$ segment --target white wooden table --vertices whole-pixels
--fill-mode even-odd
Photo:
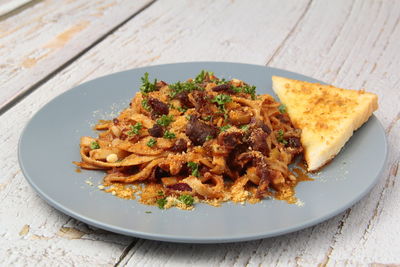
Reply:
[[[115,266],[247,266],[306,266],[363,265],[382,266],[388,264],[400,265],[400,186],[398,173],[400,138],[400,1],[326,0],[217,1],[161,0],[103,0],[95,1],[73,0],[34,1],[0,17],[0,257],[0,266],[20,265]],[[17,146],[21,130],[33,114],[54,97],[81,83],[103,75],[140,66],[184,61],[225,61],[251,63],[276,67],[302,73],[341,87],[367,90],[378,94],[380,107],[375,114],[385,127],[390,149],[387,167],[373,190],[360,202],[343,213],[323,223],[304,230],[283,236],[250,242],[213,245],[194,245],[157,242],[122,236],[94,228],[64,215],[43,202],[24,179],[17,161]]]

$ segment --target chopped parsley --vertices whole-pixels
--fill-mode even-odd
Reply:
[[[153,138],[149,138],[151,139],[147,142],[147,146],[152,147],[157,143],[157,140]]]
[[[180,195],[178,198],[178,200],[182,202],[183,203],[188,206],[192,206],[194,202],[194,200],[192,196],[190,195]]]
[[[171,115],[163,115],[156,121],[160,126],[167,127],[172,121],[173,123],[173,116]]]
[[[229,82],[225,80],[227,79],[223,78],[221,79],[220,79],[214,82],[218,85],[221,85]]]
[[[145,211],[146,214],[151,214],[153,212],[149,211]]]
[[[140,88],[140,91],[144,94],[146,94],[153,91],[156,91],[157,89],[156,87],[157,79],[154,80],[154,83],[149,82],[149,75],[147,71],[142,78],[141,76],[142,84]]]
[[[205,121],[209,121],[213,118],[211,117],[213,116],[209,115],[201,118]]]
[[[132,125],[130,126],[131,130],[126,133],[130,136],[135,134],[137,135],[139,134],[141,129],[142,129],[142,124],[139,122],[134,125]]]
[[[194,162],[187,162],[187,166],[191,169],[192,173],[190,174],[196,177],[199,177],[200,175],[199,168],[199,164],[198,164]]]
[[[157,192],[158,196],[164,196],[164,191],[161,190]]]
[[[286,105],[282,104],[278,107],[279,112],[283,114],[287,112],[287,110]]]
[[[151,109],[150,105],[148,103],[148,99],[143,99],[141,102],[142,107],[147,111],[150,111]]]
[[[178,82],[174,84],[170,84],[169,86],[170,90],[170,97],[173,98],[178,94],[185,91],[190,92],[194,90],[204,90],[201,87],[193,82],[189,82]]]
[[[247,131],[248,130],[250,126],[247,124],[248,125],[244,125],[240,126],[240,130],[241,129],[245,131]]]
[[[185,113],[187,110],[188,109],[181,107],[176,108],[179,109],[177,110],[183,113]]]
[[[207,141],[211,140],[212,138],[213,140],[213,136],[209,135],[207,135],[206,140]]]
[[[278,132],[277,141],[285,145],[288,143],[284,138],[284,136],[283,138],[284,133],[282,129],[281,128]]]
[[[228,129],[232,127],[231,125],[227,124],[227,125],[220,127],[220,131],[223,132],[227,131]]]
[[[164,209],[165,206],[167,202],[167,199],[165,198],[160,198],[162,199],[158,199],[156,202],[158,206],[160,209]]]
[[[224,94],[220,94],[216,96],[212,99],[213,104],[214,103],[216,103],[221,106],[225,105],[227,103],[232,101],[232,98],[228,95]]]
[[[164,133],[163,137],[167,139],[172,139],[176,138],[176,135],[173,133],[167,130],[164,132]]]
[[[185,118],[188,120],[190,120],[191,116],[190,118],[190,115],[186,115]]]
[[[207,76],[209,77],[214,75],[214,73],[212,72],[210,72],[203,70],[195,77],[194,82],[198,84],[203,82]]]
[[[91,141],[90,148],[93,149],[99,149],[100,148],[99,144],[95,141],[93,141],[92,143]]]
[[[254,86],[244,85],[240,87],[232,87],[232,90],[236,93],[243,93],[250,94],[253,101],[254,100],[256,99],[256,87]]]

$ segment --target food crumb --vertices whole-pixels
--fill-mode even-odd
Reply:
[[[89,180],[87,180],[84,182],[90,186],[93,186],[93,182]]]
[[[104,185],[100,185],[99,184],[98,189],[102,190],[106,187]]]
[[[305,203],[299,199],[297,199],[297,201],[295,203],[297,206],[302,207],[306,204]]]
[[[116,191],[112,191],[111,193],[112,195],[116,195]]]

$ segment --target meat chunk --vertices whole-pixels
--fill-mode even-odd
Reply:
[[[182,106],[186,108],[190,108],[194,107],[192,103],[190,101],[188,96],[188,92],[186,91],[184,91],[179,93],[173,98],[179,100]]]
[[[210,136],[214,138],[217,134],[218,131],[217,131],[216,127],[207,124],[199,120],[200,119],[196,116],[191,116],[186,128],[186,135],[187,135],[194,145],[201,145],[206,141],[208,136]]]
[[[164,133],[164,131],[161,125],[157,124],[154,124],[152,128],[148,129],[148,131],[150,135],[150,136],[157,137],[162,137]]]
[[[212,115],[212,109],[210,108],[211,104],[206,93],[207,92],[197,90],[195,91],[194,91],[190,94],[189,99],[192,104],[195,108],[196,111],[201,114]]]
[[[260,128],[255,128],[257,129],[253,129],[250,135],[249,140],[249,144],[253,150],[258,151],[264,154],[265,155],[267,154],[269,149],[266,141],[268,134]]]
[[[148,100],[148,104],[149,104],[152,110],[152,115],[155,115],[155,117],[163,115],[168,115],[169,111],[169,108],[167,104],[155,98],[151,98],[151,96]]]
[[[167,188],[178,191],[192,191],[192,188],[186,183],[176,183],[176,184],[168,186],[167,187]]]
[[[187,149],[187,143],[184,139],[180,138],[178,139],[177,139],[174,145],[171,149],[171,151],[176,152],[185,152]]]
[[[301,147],[301,143],[299,138],[295,137],[289,137],[287,140],[287,144],[286,146],[288,147],[297,148]]]
[[[219,135],[218,138],[218,143],[223,146],[224,146],[229,149],[233,149],[234,148],[238,145],[242,143],[243,137],[244,136],[243,132],[239,131],[227,131],[229,132],[224,132]]]
[[[217,92],[221,92],[234,93],[234,92],[231,85],[229,84],[220,84],[222,85],[218,85],[212,88],[213,91]]]

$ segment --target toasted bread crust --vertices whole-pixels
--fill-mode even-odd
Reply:
[[[304,148],[304,154],[308,167],[308,171],[314,171],[319,169],[336,156],[344,145],[352,135],[372,114],[378,107],[377,98],[375,94],[366,92],[362,90],[352,90],[339,88],[329,85],[324,85],[294,80],[276,76],[272,76],[273,89],[280,99],[282,103],[287,106],[287,111],[295,127],[302,129],[301,141]]]

